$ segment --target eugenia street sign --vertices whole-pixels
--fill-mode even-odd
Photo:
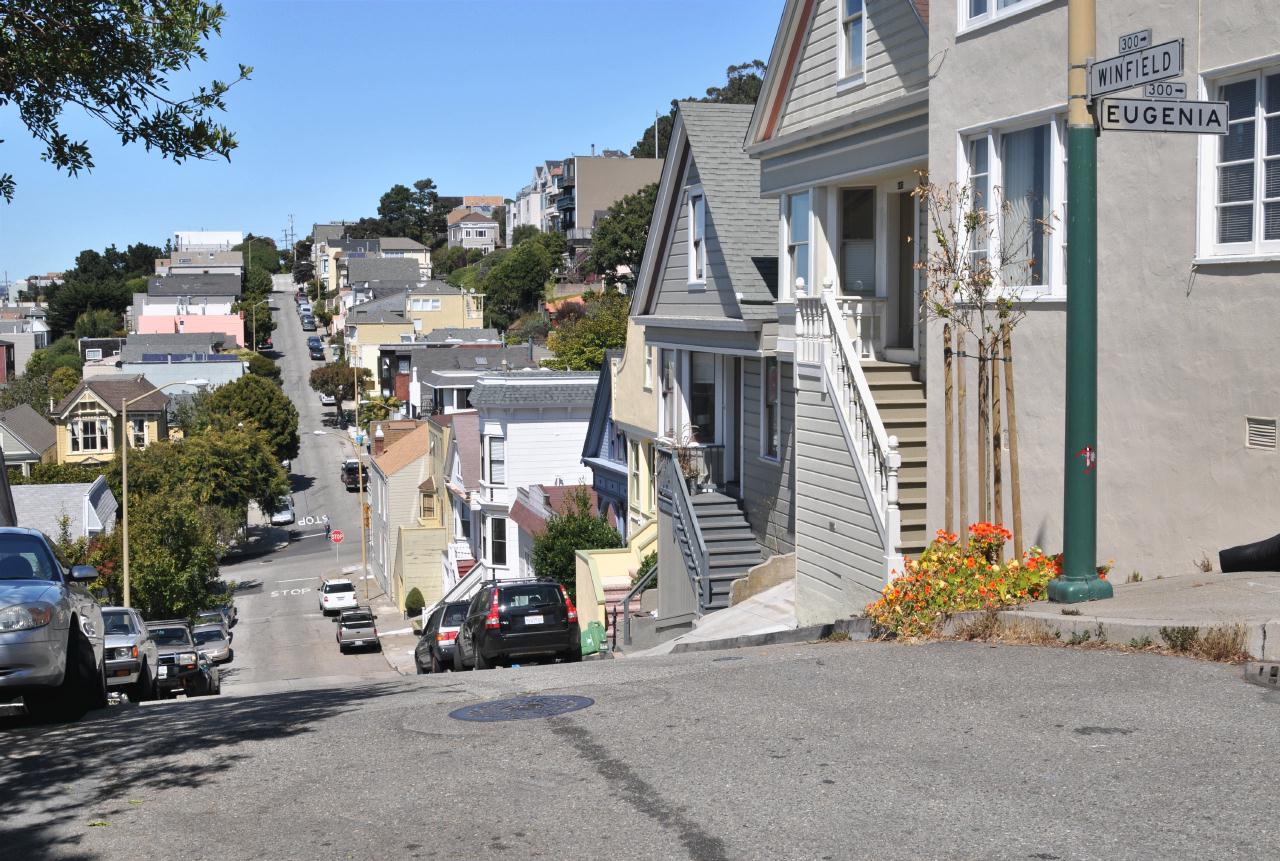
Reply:
[[[1099,117],[1101,128],[1105,130],[1207,134],[1225,135],[1228,131],[1227,102],[1174,101],[1151,99],[1106,99],[1101,102]]]
[[[1091,100],[1107,94],[1178,76],[1183,73],[1183,39],[1177,39],[1102,60],[1096,60],[1088,64],[1088,95]]]

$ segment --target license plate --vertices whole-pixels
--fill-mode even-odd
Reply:
[[[368,642],[364,640],[357,640],[353,641],[349,641],[349,645],[354,645],[359,646],[364,645]]]
[[[526,615],[524,619],[524,624],[527,626],[536,625],[540,625],[544,623],[544,615]]]
[[[169,676],[169,668],[162,666],[158,668],[158,677],[163,678]]]
[[[117,670],[113,673],[117,677],[125,677],[130,674],[129,670],[125,669]]]

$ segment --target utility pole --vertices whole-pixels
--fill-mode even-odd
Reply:
[[[367,561],[367,547],[366,522],[368,507],[365,497],[364,482],[364,459],[357,455],[358,465],[358,495],[360,511],[361,572],[364,581],[366,602],[370,597],[370,591]],[[352,363],[353,381],[354,418],[357,430],[357,438],[361,436],[359,420],[359,366]]]
[[[1096,0],[1068,0],[1068,93],[1067,240],[1068,246],[1067,277],[1063,555],[1061,575],[1048,584],[1049,601],[1071,603],[1112,597],[1112,585],[1097,575],[1097,483],[1099,469],[1097,435],[1097,132],[1088,97],[1088,65],[1096,51]]]

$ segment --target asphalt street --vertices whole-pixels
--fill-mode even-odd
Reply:
[[[322,407],[307,380],[311,369],[321,363],[311,359],[296,311],[291,278],[277,276],[272,303],[277,327],[273,335],[284,390],[299,410],[300,454],[292,461],[290,478],[297,520],[289,529],[291,540],[288,547],[222,567],[222,577],[237,584],[236,601],[239,621],[234,632],[235,660],[223,668],[224,692],[250,691],[265,683],[294,684],[310,678],[367,678],[394,674],[380,653],[341,655],[336,646],[334,621],[320,613],[317,590],[322,577],[349,576],[356,580],[362,602],[366,591],[357,568],[360,561],[358,495],[346,490],[339,478],[339,463],[354,450],[347,435],[335,429],[334,407]],[[344,541],[336,546],[325,538],[325,522],[344,532]],[[396,620],[380,620],[381,628],[402,626]],[[375,584],[369,583],[369,594],[376,596]]]
[[[1147,654],[950,643],[915,646],[868,643],[831,643],[381,680],[315,682],[206,699],[120,707],[65,728],[13,727],[2,733],[6,768],[0,770],[0,844],[6,857],[68,859],[608,858],[613,859],[1071,859],[1272,858],[1280,833],[1271,814],[1280,801],[1273,763],[1280,736],[1280,694],[1244,683],[1237,668]],[[588,708],[555,718],[479,724],[449,718],[458,707],[521,693],[574,694],[595,700]]]

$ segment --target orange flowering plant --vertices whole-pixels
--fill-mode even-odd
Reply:
[[[1059,561],[1033,546],[1020,558],[1000,563],[1000,550],[1013,536],[999,524],[977,523],[971,526],[967,545],[961,545],[956,534],[939,530],[935,539],[916,560],[906,559],[904,572],[885,587],[881,597],[866,607],[865,613],[881,630],[902,637],[928,636],[953,613],[973,610],[991,610],[1014,606],[1043,598],[1048,581],[1059,574]]]

